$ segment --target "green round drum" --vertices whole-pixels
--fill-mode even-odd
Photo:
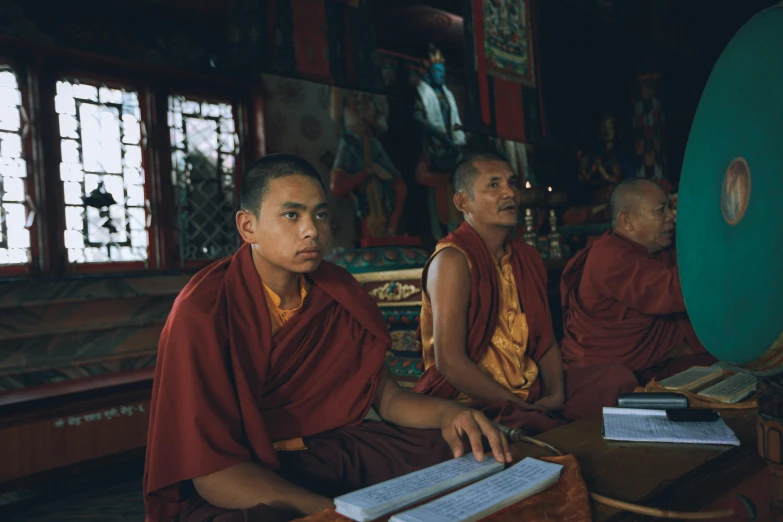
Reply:
[[[744,368],[758,375],[769,375],[783,372],[783,3],[758,14],[742,27],[730,42],[714,67],[700,101],[686,149],[678,199],[677,244],[680,276],[687,309],[695,331],[707,350],[717,358]]]

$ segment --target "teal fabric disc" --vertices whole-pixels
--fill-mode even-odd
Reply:
[[[680,276],[688,314],[699,338],[710,353],[720,360],[747,366],[759,373],[783,372],[783,204],[783,3],[757,14],[742,27],[727,46],[714,67],[702,95],[688,141],[679,191],[677,229],[677,245]]]

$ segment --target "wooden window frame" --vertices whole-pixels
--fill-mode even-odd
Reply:
[[[0,59],[17,73],[24,106],[31,123],[31,130],[23,143],[28,171],[28,193],[38,210],[31,232],[31,264],[0,267],[0,280],[15,277],[48,276],[148,275],[152,273],[194,272],[216,260],[210,259],[181,263],[178,259],[174,194],[171,173],[171,147],[167,119],[169,95],[177,95],[221,101],[232,105],[239,147],[235,154],[235,189],[238,202],[244,167],[263,150],[263,138],[260,90],[256,84],[109,57],[86,52],[59,49],[19,41],[0,35],[0,41],[8,50]],[[60,169],[61,150],[58,114],[53,106],[57,80],[70,78],[134,90],[138,93],[141,121],[145,123],[147,144],[142,147],[142,165],[145,175],[145,199],[149,202],[148,257],[146,262],[69,263],[64,239],[65,221],[65,204]]]
[[[166,200],[173,202],[175,188],[172,177],[172,148],[167,120],[168,114],[168,101],[170,96],[182,96],[214,103],[225,103],[231,105],[235,126],[235,130],[239,141],[235,156],[234,178],[235,186],[234,194],[237,202],[240,196],[243,168],[253,159],[248,159],[247,154],[248,145],[252,144],[249,126],[249,114],[251,106],[245,89],[223,89],[207,86],[194,87],[190,85],[176,83],[166,88],[159,101],[166,118],[159,120],[165,127],[164,132],[166,141],[165,148],[159,145],[161,172],[160,181],[165,190]],[[176,235],[177,230],[176,223],[176,205],[169,206],[166,226],[162,229],[166,235],[165,242],[168,247],[168,254],[163,267],[169,270],[191,272],[196,271],[218,260],[207,258],[183,262],[179,257],[179,248]]]
[[[0,266],[0,278],[32,275],[40,270],[42,262],[41,256],[43,251],[40,222],[42,217],[38,209],[41,208],[38,183],[40,172],[38,168],[39,152],[36,147],[35,128],[35,83],[34,75],[28,66],[9,56],[0,55],[0,64],[10,68],[15,74],[24,112],[27,122],[21,123],[28,126],[28,132],[21,135],[22,155],[26,166],[25,194],[32,203],[32,209],[26,201],[28,216],[31,211],[35,212],[34,220],[28,229],[30,236],[29,262],[25,264],[5,265]]]
[[[147,240],[147,261],[94,262],[76,263],[68,261],[64,238],[64,233],[66,229],[63,184],[60,178],[61,148],[61,138],[58,115],[55,110],[53,117],[56,121],[53,127],[57,131],[52,134],[56,142],[49,145],[48,152],[57,165],[56,174],[59,182],[56,190],[57,212],[57,234],[59,261],[65,274],[80,273],[89,274],[123,272],[138,272],[158,268],[158,249],[156,243],[156,235],[153,231],[153,217],[152,204],[154,192],[153,186],[156,175],[149,157],[154,153],[150,149],[148,140],[143,144],[151,122],[148,118],[151,114],[147,104],[148,96],[148,88],[129,77],[125,78],[94,73],[80,69],[63,68],[53,71],[54,85],[56,90],[56,82],[64,80],[82,82],[116,89],[131,90],[137,93],[141,117],[140,121],[142,137],[140,144],[142,156],[142,167],[144,175],[145,218],[150,219],[150,226],[146,228]]]

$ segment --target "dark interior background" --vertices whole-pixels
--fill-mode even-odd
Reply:
[[[734,33],[753,15],[776,2],[772,0],[722,1],[693,0],[608,0],[547,0],[541,2],[538,31],[547,120],[552,139],[537,149],[545,161],[546,183],[566,190],[576,175],[574,154],[577,147],[593,142],[602,113],[615,113],[621,121],[620,131],[630,129],[631,92],[635,75],[643,73],[660,73],[663,79],[661,97],[666,123],[669,175],[677,182],[692,120],[711,68]],[[441,47],[451,68],[459,69],[463,66],[462,23],[463,2],[459,0],[397,0],[377,2],[375,12],[378,47],[421,57],[430,40]]]

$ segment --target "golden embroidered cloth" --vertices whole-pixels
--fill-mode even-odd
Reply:
[[[478,364],[479,368],[492,376],[494,380],[522,399],[527,399],[530,387],[538,377],[539,370],[537,364],[527,355],[528,337],[528,324],[520,303],[517,288],[510,261],[511,252],[508,247],[497,268],[500,286],[500,298],[497,326],[485,355]],[[420,316],[423,362],[425,370],[435,364],[434,331],[431,302],[425,291],[422,300],[422,310]],[[437,245],[433,257],[445,248],[454,248],[462,252],[468,262],[471,272],[473,268],[464,251],[452,243],[442,243]],[[471,399],[461,392],[455,400],[468,403]]]

